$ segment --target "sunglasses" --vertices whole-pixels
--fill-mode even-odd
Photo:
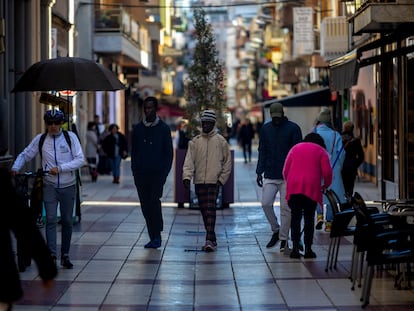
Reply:
[[[59,121],[49,121],[51,122],[47,122],[47,125],[51,126],[52,125],[61,125],[61,122]]]

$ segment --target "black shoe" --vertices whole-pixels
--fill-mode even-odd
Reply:
[[[61,258],[61,266],[65,267],[63,268],[71,269],[73,268],[73,264],[70,262],[69,258],[70,257],[66,255]]]
[[[304,257],[305,258],[310,259],[315,258],[317,257],[315,253],[311,250],[309,250],[305,252]]]
[[[280,247],[280,252],[283,252],[284,251],[286,247],[286,242],[288,241],[284,240],[281,240]]]
[[[161,239],[159,238],[155,238],[149,242],[143,246],[145,247],[143,248],[153,248],[155,249],[160,247],[161,245]]]
[[[301,255],[297,249],[294,249],[290,254],[290,258],[299,259],[300,259]]]
[[[266,246],[267,248],[271,248],[271,247],[275,246],[279,239],[279,231],[275,233],[274,232],[271,239]]]
[[[318,221],[315,227],[316,230],[321,230],[324,222],[325,221],[321,220],[319,221]]]

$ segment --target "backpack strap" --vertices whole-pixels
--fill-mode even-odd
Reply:
[[[72,150],[71,140],[68,132],[68,131],[64,130],[62,131],[65,139],[70,148],[71,152]]]
[[[39,141],[39,147],[38,145],[40,157],[42,158],[42,149],[47,133],[48,132],[46,132],[42,134]]]

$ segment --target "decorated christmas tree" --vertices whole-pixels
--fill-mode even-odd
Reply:
[[[226,128],[226,123],[223,111],[226,105],[224,95],[224,76],[223,67],[218,58],[218,52],[216,48],[215,38],[213,33],[211,24],[207,21],[205,11],[199,8],[194,11],[194,17],[196,44],[191,65],[188,69],[188,79],[185,97],[187,102],[186,112],[189,122],[188,126],[189,136],[192,137],[199,133],[200,129],[200,113],[206,109],[211,109],[216,111],[217,119],[217,126],[222,134]]]

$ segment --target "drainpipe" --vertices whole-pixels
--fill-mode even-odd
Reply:
[[[55,3],[55,0],[41,0],[40,22],[41,48],[40,46],[41,52],[41,60],[51,59],[51,39],[52,17],[52,8]]]

